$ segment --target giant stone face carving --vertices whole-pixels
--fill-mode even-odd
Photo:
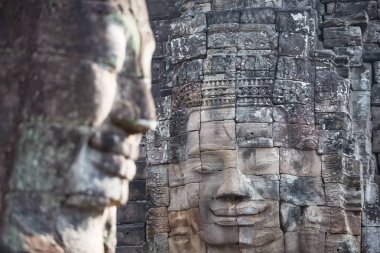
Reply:
[[[114,1],[1,1],[0,6],[0,15],[2,22],[1,57],[4,67],[0,72],[2,96],[11,98],[2,101],[0,116],[7,124],[1,129],[1,136],[11,135],[2,141],[1,150],[5,153],[1,160],[1,243],[5,248],[1,252],[89,252],[93,253],[114,252],[116,244],[116,206],[126,203],[128,196],[128,184],[134,176],[136,170],[134,161],[138,156],[138,147],[142,133],[156,125],[153,101],[150,91],[150,62],[154,47],[154,42],[148,21],[145,2],[140,0],[121,0]]]
[[[168,182],[159,185],[160,193],[152,184],[159,176],[147,177],[148,208],[160,213],[148,212],[147,240],[154,245],[166,245],[169,252],[360,252],[363,184],[360,179],[369,161],[367,146],[369,141],[367,129],[369,108],[368,91],[357,87],[361,81],[351,79],[356,73],[356,67],[365,65],[352,55],[361,42],[359,25],[368,22],[368,17],[343,15],[323,12],[325,5],[331,7],[332,3],[313,4],[308,1],[219,1],[190,2],[182,7],[182,16],[168,20],[167,43],[171,45],[165,63],[166,69],[158,77],[162,94],[162,106],[159,126],[169,126],[169,132],[163,127],[147,135],[148,171],[159,170],[161,177],[168,175]],[[165,33],[157,28],[156,37]],[[324,16],[332,19],[320,24]],[[356,117],[352,111],[363,111]],[[342,22],[354,26],[342,27]],[[155,19],[154,24],[165,24]]]

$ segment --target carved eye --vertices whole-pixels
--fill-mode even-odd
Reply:
[[[202,165],[195,168],[195,172],[196,171],[201,174],[210,174],[215,172],[216,171],[214,167],[212,166],[210,166],[206,164],[202,164]]]

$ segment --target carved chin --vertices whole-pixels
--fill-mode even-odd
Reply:
[[[128,159],[126,163],[123,163],[124,159],[116,159],[120,157],[110,154],[109,155],[111,159],[105,159],[103,153],[84,145],[77,159],[70,170],[70,178],[66,187],[66,196],[67,194],[66,204],[73,207],[92,209],[103,209],[108,206],[118,206],[126,203],[128,198],[128,187],[129,181],[126,177],[133,177],[132,175],[128,176],[125,172],[121,174],[118,172],[129,169],[124,167],[130,165],[131,165],[131,170],[135,171],[134,163]],[[106,163],[104,169],[102,169],[102,161]],[[113,168],[119,167],[123,170],[113,170]]]

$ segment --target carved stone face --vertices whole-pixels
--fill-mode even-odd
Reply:
[[[236,148],[235,128],[236,124],[233,120],[229,122],[208,122],[201,125],[201,158],[202,164],[200,172],[203,176],[203,181],[200,185],[200,201],[199,206],[203,224],[202,238],[208,245],[232,245],[239,244],[239,234],[242,228],[246,229],[253,228],[257,230],[266,230],[279,227],[279,206],[277,202],[279,196],[278,173],[279,175],[278,148],[256,148],[250,149]]]
[[[88,248],[88,252],[102,252],[113,245],[107,245],[107,233],[114,233],[114,221],[107,221],[114,213],[113,207],[126,203],[128,196],[128,183],[134,176],[136,168],[134,162],[139,156],[138,147],[142,133],[155,126],[155,111],[150,88],[150,63],[154,47],[154,42],[149,24],[144,1],[125,1],[63,1],[40,3],[39,8],[34,9],[19,22],[30,23],[31,30],[25,31],[23,26],[13,26],[13,15],[3,17],[9,29],[20,35],[15,41],[27,44],[31,36],[35,44],[31,45],[31,53],[23,58],[8,58],[23,64],[18,78],[15,74],[12,78],[24,84],[19,94],[23,103],[20,107],[19,132],[11,174],[3,238],[4,244],[12,245],[12,249],[33,252],[39,239],[41,244],[55,243],[44,240],[39,229],[32,226],[29,232],[32,236],[26,235],[17,227],[19,233],[10,233],[15,226],[27,227],[30,219],[41,222],[41,227],[52,234],[59,233],[65,252],[76,252],[75,247]],[[0,76],[11,79],[5,70]],[[77,226],[82,228],[72,230],[71,226]],[[83,223],[78,225],[78,216]],[[13,42],[16,52],[18,44]],[[17,220],[18,225],[12,223]]]
[[[356,236],[360,236],[360,163],[355,156],[354,124],[350,119],[350,82],[344,76],[344,71],[338,69],[339,56],[330,50],[317,50],[317,18],[307,11],[281,9],[282,1],[228,1],[214,1],[197,7],[179,18],[171,20],[169,34],[171,49],[167,69],[171,70],[173,75],[171,92],[169,110],[173,114],[160,120],[170,122],[170,134],[164,135],[162,129],[147,149],[149,165],[167,167],[169,195],[164,190],[167,185],[162,184],[160,191],[151,190],[162,198],[170,195],[170,201],[156,201],[150,210],[168,206],[167,215],[161,210],[160,217],[154,216],[147,219],[156,224],[160,233],[167,216],[170,228],[168,235],[169,252],[315,252],[340,251],[350,244],[354,252],[360,248]],[[160,156],[156,159],[148,154],[158,153],[159,148],[165,151],[169,145],[168,157]],[[183,29],[185,23],[194,25],[193,30]]]

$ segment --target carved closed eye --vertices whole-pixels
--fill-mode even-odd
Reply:
[[[272,165],[272,163],[270,162],[263,161],[261,162],[257,162],[253,168],[256,171],[262,171],[267,169],[271,167]]]
[[[218,171],[216,167],[214,166],[213,166],[206,164],[202,164],[201,166],[197,166],[195,169],[194,167],[195,171],[196,171],[201,174],[210,174],[215,172]]]

